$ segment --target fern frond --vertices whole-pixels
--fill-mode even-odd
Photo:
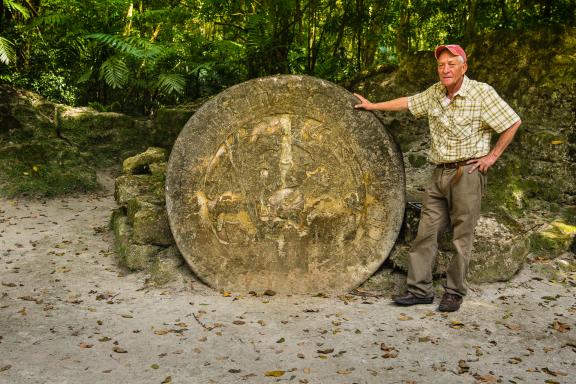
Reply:
[[[129,70],[125,62],[122,57],[117,56],[113,56],[107,60],[101,65],[100,70],[100,79],[104,79],[107,84],[114,89],[121,88],[128,82],[129,78]]]
[[[7,64],[7,65],[16,61],[16,55],[13,44],[11,41],[0,36],[0,62]]]
[[[154,57],[160,54],[161,49],[154,44],[145,39],[135,37],[131,37],[124,39],[117,36],[101,33],[87,35],[87,38],[93,39],[103,44],[113,48],[120,52],[139,59],[154,59]]]
[[[168,95],[174,93],[180,95],[184,94],[186,80],[182,75],[178,74],[162,74],[158,76],[158,80],[156,84],[156,87],[159,93]]]
[[[29,11],[21,4],[20,4],[13,0],[3,0],[4,5],[8,10],[12,12],[16,11],[22,15],[24,19],[29,19],[30,15]]]
[[[70,21],[70,17],[66,15],[58,14],[49,14],[51,15],[42,16],[35,18],[33,22],[32,21],[32,26],[37,26],[41,25],[48,26],[58,26],[66,24]]]
[[[78,85],[79,84],[86,82],[91,78],[92,74],[92,68],[91,66],[88,70],[83,73],[77,81]]]
[[[149,41],[149,40],[137,37],[126,37],[126,42],[134,47],[139,48],[142,53],[142,58],[152,59],[162,53],[162,48],[156,44]]]

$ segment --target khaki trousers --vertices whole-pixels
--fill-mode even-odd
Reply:
[[[418,297],[430,297],[434,295],[432,285],[432,272],[438,248],[438,238],[445,229],[451,226],[453,230],[453,243],[457,252],[448,266],[445,288],[446,292],[463,296],[467,293],[465,279],[474,239],[474,230],[480,214],[481,198],[484,192],[486,184],[486,176],[478,171],[468,174],[471,165],[465,165],[462,170],[462,175],[456,184],[451,182],[457,170],[451,169],[435,168],[431,180],[425,191],[422,210],[417,234],[408,257],[408,274],[407,278],[408,290]]]

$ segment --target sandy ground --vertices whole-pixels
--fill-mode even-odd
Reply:
[[[576,383],[576,305],[574,288],[539,277],[527,267],[511,282],[474,287],[460,311],[452,314],[441,314],[436,311],[437,304],[405,308],[393,306],[388,298],[347,296],[256,296],[218,293],[187,276],[166,288],[146,288],[143,274],[128,274],[116,265],[108,223],[114,204],[109,178],[103,180],[108,187],[103,193],[41,201],[0,199],[0,383],[273,383]]]

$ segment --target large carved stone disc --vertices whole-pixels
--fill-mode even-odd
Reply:
[[[205,103],[188,121],[174,144],[167,169],[166,198],[169,220],[178,248],[196,275],[213,288],[240,291],[271,289],[278,292],[293,293],[343,292],[357,286],[375,272],[389,254],[401,227],[405,203],[405,188],[403,162],[397,147],[378,119],[372,113],[353,109],[358,100],[346,90],[329,82],[306,76],[283,75],[256,79],[231,87]]]

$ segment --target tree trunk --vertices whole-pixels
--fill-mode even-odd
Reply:
[[[468,10],[465,24],[464,39],[467,44],[471,44],[475,41],[476,33],[476,26],[477,10],[478,0],[467,0],[467,6]]]
[[[400,17],[398,30],[397,35],[397,45],[396,47],[398,56],[398,60],[401,65],[404,62],[410,50],[410,42],[409,38],[410,34],[410,0],[405,2],[400,2]]]

